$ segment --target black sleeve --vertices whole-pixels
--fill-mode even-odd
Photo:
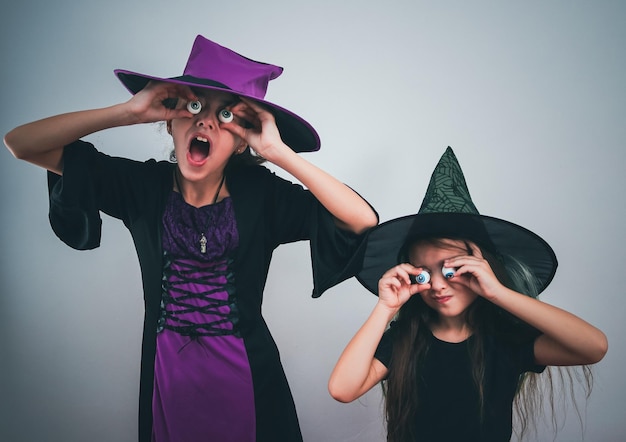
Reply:
[[[61,240],[71,247],[80,250],[94,249],[100,245],[101,231],[101,219],[95,196],[94,188],[90,183],[89,177],[95,167],[92,160],[94,148],[91,144],[80,141],[76,141],[64,148],[63,156],[64,166],[63,177],[48,171],[49,211],[49,221],[54,232]]]
[[[311,261],[314,285],[312,295],[316,299],[326,290],[355,275],[361,268],[365,249],[367,232],[359,235],[340,228],[336,225],[334,216],[318,201],[312,193],[301,186],[283,179],[263,168],[269,196],[265,214],[270,218],[268,224],[270,228],[268,234],[273,240],[272,246],[300,240],[310,240]]]
[[[317,203],[316,215],[313,220],[310,245],[314,286],[312,295],[315,299],[328,289],[357,274],[362,265],[366,244],[367,232],[360,235],[338,228],[333,217],[321,204]]]
[[[546,366],[544,365],[539,365],[535,363],[534,348],[535,339],[529,340],[520,345],[518,349],[518,359],[521,372],[529,372],[541,373],[545,370]]]
[[[155,161],[141,162],[108,156],[97,151],[92,144],[79,140],[64,147],[63,160],[63,176],[48,172],[49,207],[49,220],[54,233],[70,247],[81,250],[93,249],[100,245],[101,233],[101,220],[100,211],[121,220],[128,226],[140,215],[147,202],[146,195],[155,194],[149,188],[150,184],[154,185],[155,181],[150,179],[152,170],[156,172]]]

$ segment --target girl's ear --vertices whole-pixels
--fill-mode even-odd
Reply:
[[[248,146],[244,141],[237,149],[235,152],[236,155],[242,154],[248,147]]]

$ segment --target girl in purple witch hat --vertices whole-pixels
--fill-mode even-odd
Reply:
[[[354,275],[361,265],[364,233],[377,224],[378,217],[369,204],[349,188],[295,153],[319,149],[319,139],[314,129],[297,115],[264,99],[268,82],[281,74],[282,68],[246,58],[198,35],[182,76],[163,79],[118,69],[117,76],[134,96],[127,102],[104,108],[64,114],[20,126],[5,135],[5,143],[14,155],[49,170],[50,224],[57,235],[73,249],[90,249],[100,246],[101,211],[122,220],[131,232],[141,266],[144,292],[145,314],[140,383],[139,438],[141,442],[156,441],[295,441],[302,440],[294,405],[275,343],[260,313],[263,291],[273,250],[281,244],[310,239],[314,285],[313,296],[317,297],[330,287]],[[107,156],[79,138],[107,128],[165,120],[174,143],[174,161],[137,161]],[[309,189],[277,177],[260,163],[267,160],[291,174]]]
[[[546,370],[546,366],[572,366],[597,363],[607,352],[607,339],[600,330],[568,312],[535,299],[553,278],[558,263],[552,248],[536,234],[508,221],[479,214],[471,199],[460,167],[452,150],[448,148],[434,171],[419,213],[383,223],[370,232],[362,269],[356,277],[366,288],[380,297],[370,316],[345,349],[329,379],[329,392],[340,402],[351,402],[382,381],[385,402],[388,442],[418,442],[503,441],[511,439],[513,404],[518,412],[520,441],[535,417],[541,414],[541,397],[545,394],[554,411],[552,381],[562,375],[566,389],[582,378],[588,394],[592,378],[588,366],[582,366],[582,377],[572,376],[568,370]]]

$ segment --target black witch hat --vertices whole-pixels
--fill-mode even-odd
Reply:
[[[362,270],[357,275],[358,281],[372,293],[377,294],[379,279],[388,269],[407,260],[406,247],[419,238],[453,238],[471,240],[484,250],[488,251],[496,256],[511,256],[531,269],[539,282],[538,293],[545,289],[553,278],[557,267],[556,255],[548,243],[536,234],[525,228],[504,220],[480,214],[471,199],[464,176],[453,150],[448,147],[434,170],[422,204],[417,214],[394,219],[379,225],[370,232],[364,258]]]

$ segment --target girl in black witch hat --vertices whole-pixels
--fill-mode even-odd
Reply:
[[[503,441],[512,438],[512,403],[517,406],[521,436],[538,411],[539,395],[543,394],[540,381],[552,382],[549,374],[539,375],[549,366],[582,366],[587,393],[591,386],[591,374],[587,365],[601,361],[607,350],[607,339],[601,331],[570,313],[535,299],[553,278],[557,265],[556,256],[548,244],[535,234],[522,227],[500,219],[480,215],[472,202],[461,170],[452,150],[448,147],[435,170],[419,213],[382,224],[371,232],[359,281],[380,298],[373,312],[345,349],[330,377],[329,390],[334,398],[342,402],[353,401],[382,381],[384,391],[388,441]]]

